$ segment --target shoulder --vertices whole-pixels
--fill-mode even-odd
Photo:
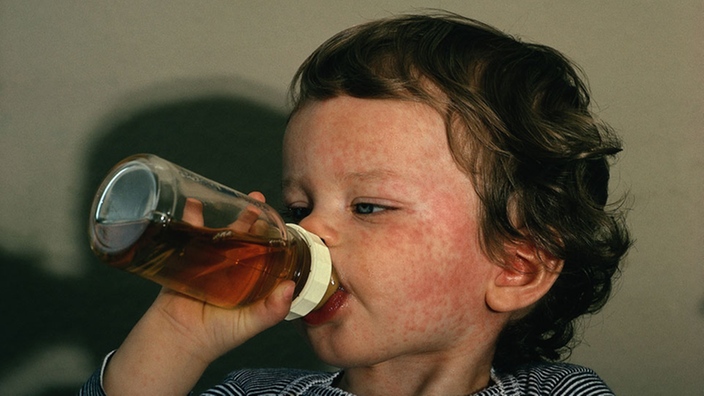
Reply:
[[[204,393],[203,396],[216,395],[224,395],[228,396],[247,395],[339,395],[331,385],[337,373],[289,369],[246,369],[233,372],[219,385]]]
[[[563,396],[613,396],[613,393],[600,377],[591,369],[577,365],[564,363],[550,364],[546,363],[522,366],[507,373],[496,373],[498,380],[506,389],[507,394],[542,395]]]

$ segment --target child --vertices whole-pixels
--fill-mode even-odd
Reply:
[[[342,31],[318,48],[297,71],[292,87],[294,108],[284,139],[284,200],[300,225],[320,236],[329,248],[342,286],[330,303],[298,323],[317,355],[325,362],[343,369],[335,374],[286,370],[244,370],[233,373],[207,395],[271,394],[314,395],[429,395],[612,394],[608,388],[590,369],[553,362],[568,352],[575,319],[602,307],[610,292],[612,278],[630,243],[620,215],[607,210],[608,157],[620,151],[616,137],[590,114],[588,92],[574,67],[561,54],[547,47],[522,43],[488,26],[452,14],[397,17],[368,23]],[[241,309],[226,310],[207,305],[165,289],[120,347],[80,392],[87,394],[132,395],[187,394],[210,361],[285,318],[293,292],[291,283],[282,284],[266,300]]]

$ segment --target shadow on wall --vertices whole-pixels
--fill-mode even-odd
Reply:
[[[95,360],[91,354],[102,338],[100,324],[94,328],[88,319],[105,299],[94,294],[93,285],[89,285],[87,280],[59,279],[43,270],[38,258],[30,256],[18,256],[0,247],[0,263],[3,268],[2,278],[6,281],[0,289],[0,309],[4,322],[0,329],[0,396],[33,396],[75,395],[77,385],[85,381],[85,375],[95,369]],[[104,318],[97,318],[94,322],[100,323]]]
[[[89,208],[91,198],[101,180],[111,167],[126,156],[139,153],[152,153],[218,182],[244,192],[255,190],[262,191],[274,208],[280,208],[281,142],[287,115],[243,98],[222,95],[203,97],[153,106],[125,116],[122,121],[108,128],[92,148],[87,164],[88,173],[83,208]],[[311,367],[317,364],[312,354],[289,324],[284,323],[263,334],[213,364],[202,378],[198,388],[206,388],[217,383],[230,371],[238,367],[287,366]],[[159,287],[136,277],[108,268],[102,281],[91,281],[91,286],[103,291],[107,300],[100,308],[112,310],[109,314],[100,315],[99,322],[104,328],[97,335],[108,332],[111,336],[111,346],[103,341],[103,347],[95,352],[104,354],[118,344],[158,291]],[[95,267],[101,267],[101,263],[96,263]]]
[[[77,193],[80,201],[75,214],[76,224],[83,239],[75,243],[83,247],[86,275],[76,280],[54,279],[31,262],[30,258],[9,257],[0,250],[2,263],[13,272],[5,279],[32,279],[31,284],[16,284],[2,290],[2,305],[17,301],[5,309],[19,326],[3,327],[2,339],[14,341],[2,346],[3,361],[0,367],[0,382],[11,378],[15,382],[0,387],[0,394],[7,392],[35,396],[72,395],[92,371],[97,369],[105,354],[117,348],[157,294],[161,286],[109,267],[94,257],[88,248],[85,227],[92,198],[100,182],[112,166],[130,154],[153,153],[202,175],[244,192],[255,190],[262,191],[271,205],[280,209],[281,139],[286,121],[286,115],[267,106],[233,95],[219,94],[193,97],[152,104],[118,114],[92,135],[98,137],[87,149],[85,182]],[[314,369],[324,369],[290,324],[283,323],[256,337],[212,364],[194,390],[196,394],[221,381],[228,372],[241,367],[292,367]],[[34,382],[32,390],[26,387]]]

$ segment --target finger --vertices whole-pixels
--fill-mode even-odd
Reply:
[[[282,321],[289,312],[295,287],[294,281],[285,281],[280,284],[267,298],[252,305],[251,310],[250,320],[246,325],[253,334],[260,332]]]
[[[260,220],[254,221],[256,222],[250,226],[249,233],[252,235],[262,236],[266,236],[269,229],[269,223],[264,220],[258,219]]]
[[[267,221],[259,219],[252,224],[248,230],[249,233],[253,235],[262,235],[260,236],[266,235],[269,228],[269,225]],[[253,198],[262,202],[266,202],[266,199],[262,192],[257,191],[253,191],[247,195]]]
[[[237,232],[243,233],[247,233],[260,216],[261,210],[252,205],[249,205],[242,211],[235,222],[232,223],[227,227]]]
[[[188,223],[195,226],[201,227],[204,225],[203,212],[203,203],[196,199],[192,198],[187,198],[185,203],[183,215],[182,217],[184,222]]]
[[[262,202],[266,202],[265,196],[261,192],[257,191],[252,191],[254,192],[251,192],[247,195],[257,200]]]

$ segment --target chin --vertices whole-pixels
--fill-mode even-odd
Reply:
[[[357,354],[345,355],[337,353],[333,354],[322,354],[315,351],[316,356],[323,362],[328,365],[341,369],[348,369],[358,367],[367,367],[372,366],[378,363],[377,359],[371,358],[367,356],[361,356]]]
[[[338,341],[334,338],[326,337],[321,337],[317,335],[319,329],[305,329],[303,332],[304,337],[319,360],[329,365],[340,368],[346,368],[356,366],[354,356],[356,347],[354,343]]]
[[[382,362],[388,358],[379,352],[376,348],[370,347],[370,343],[359,344],[353,341],[344,342],[333,339],[326,339],[322,340],[309,338],[308,342],[317,357],[326,364],[343,369],[358,367],[367,367],[375,365]]]

